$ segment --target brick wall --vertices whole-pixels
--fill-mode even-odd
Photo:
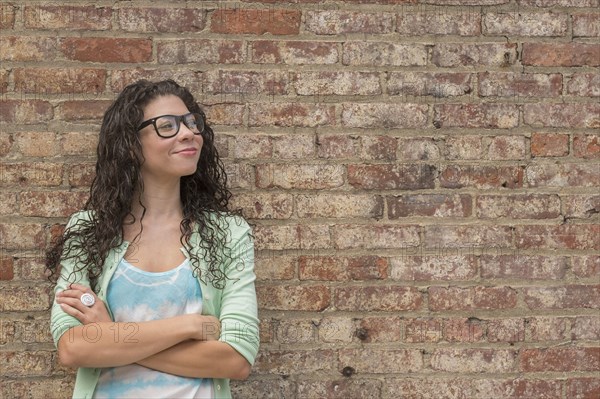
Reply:
[[[600,393],[600,222],[600,104],[599,0],[487,0],[221,1],[109,1],[35,2],[14,0],[0,5],[0,132],[0,236],[2,250],[0,268],[0,397],[66,397],[71,393],[73,374],[58,364],[48,331],[50,285],[44,281],[41,251],[70,213],[83,205],[93,173],[95,145],[102,112],[125,84],[139,78],[174,78],[191,88],[205,106],[227,165],[236,203],[255,225],[262,348],[251,379],[234,385],[237,397],[310,398],[597,398]]]

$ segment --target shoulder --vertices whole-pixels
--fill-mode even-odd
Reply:
[[[71,215],[66,227],[66,229],[67,229],[84,224],[87,222],[90,222],[93,218],[93,211],[87,210],[81,210],[76,212]]]
[[[212,212],[211,217],[212,221],[229,234],[233,236],[246,234],[251,232],[251,228],[247,221],[243,217],[238,215],[221,212]]]

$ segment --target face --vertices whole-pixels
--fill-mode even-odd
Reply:
[[[141,167],[143,179],[149,178],[162,180],[176,178],[193,174],[196,170],[203,142],[202,135],[193,133],[181,120],[179,131],[174,137],[166,138],[160,137],[152,124],[143,128],[139,131],[143,155],[145,160]],[[144,109],[144,121],[163,115],[172,115],[181,116],[190,112],[182,100],[175,95],[159,96],[150,102]]]

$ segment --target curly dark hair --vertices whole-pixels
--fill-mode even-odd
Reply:
[[[140,170],[144,161],[138,129],[143,119],[145,106],[159,96],[174,95],[180,98],[191,112],[200,113],[204,118],[204,113],[189,90],[170,80],[155,82],[140,80],[126,87],[105,112],[101,128],[97,150],[96,174],[91,186],[89,198],[83,210],[90,211],[90,220],[80,220],[73,226],[68,227],[62,236],[56,239],[46,255],[46,264],[51,280],[56,281],[60,272],[60,259],[74,259],[79,266],[67,279],[80,272],[87,272],[92,288],[96,287],[106,258],[110,250],[123,244],[123,225],[126,219],[135,221],[132,209],[135,192],[143,192],[144,188]],[[217,267],[228,255],[225,251],[217,249],[225,247],[227,222],[217,223],[216,217],[238,213],[227,209],[231,194],[226,187],[227,180],[224,168],[214,144],[214,133],[207,123],[203,133],[203,145],[195,173],[181,178],[180,193],[183,209],[183,219],[181,223],[181,242],[191,260],[193,271],[203,279],[208,278],[216,288],[223,288],[228,277]],[[200,242],[208,264],[208,276],[201,276],[198,255],[187,245],[193,233],[200,233]],[[139,199],[143,211],[142,220],[146,209]]]

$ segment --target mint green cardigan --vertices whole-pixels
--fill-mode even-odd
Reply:
[[[254,250],[250,226],[239,216],[215,216],[215,220],[221,224],[226,220],[229,224],[226,250],[234,260],[222,264],[221,268],[227,276],[226,286],[222,289],[217,289],[209,282],[198,279],[203,297],[202,313],[220,318],[221,332],[220,340],[230,345],[253,365],[259,348],[259,335],[255,286],[254,261]],[[109,282],[120,261],[126,253],[129,243],[124,241],[120,246],[111,250],[106,258],[96,295],[106,303],[106,295]],[[92,398],[100,374],[101,368],[78,368],[73,398]],[[56,347],[61,336],[71,328],[82,324],[75,318],[65,313],[54,300],[51,312],[51,333]],[[90,286],[86,273],[74,273],[69,281],[66,280],[74,269],[74,261],[64,260],[54,292],[63,291],[71,282]],[[215,399],[231,398],[229,379],[213,379]],[[190,242],[192,251],[196,249],[203,275],[207,277],[207,266],[204,260],[203,251],[198,244],[201,236],[197,233],[193,233]],[[76,225],[79,219],[90,219],[89,211],[80,211],[72,216],[66,228]]]

